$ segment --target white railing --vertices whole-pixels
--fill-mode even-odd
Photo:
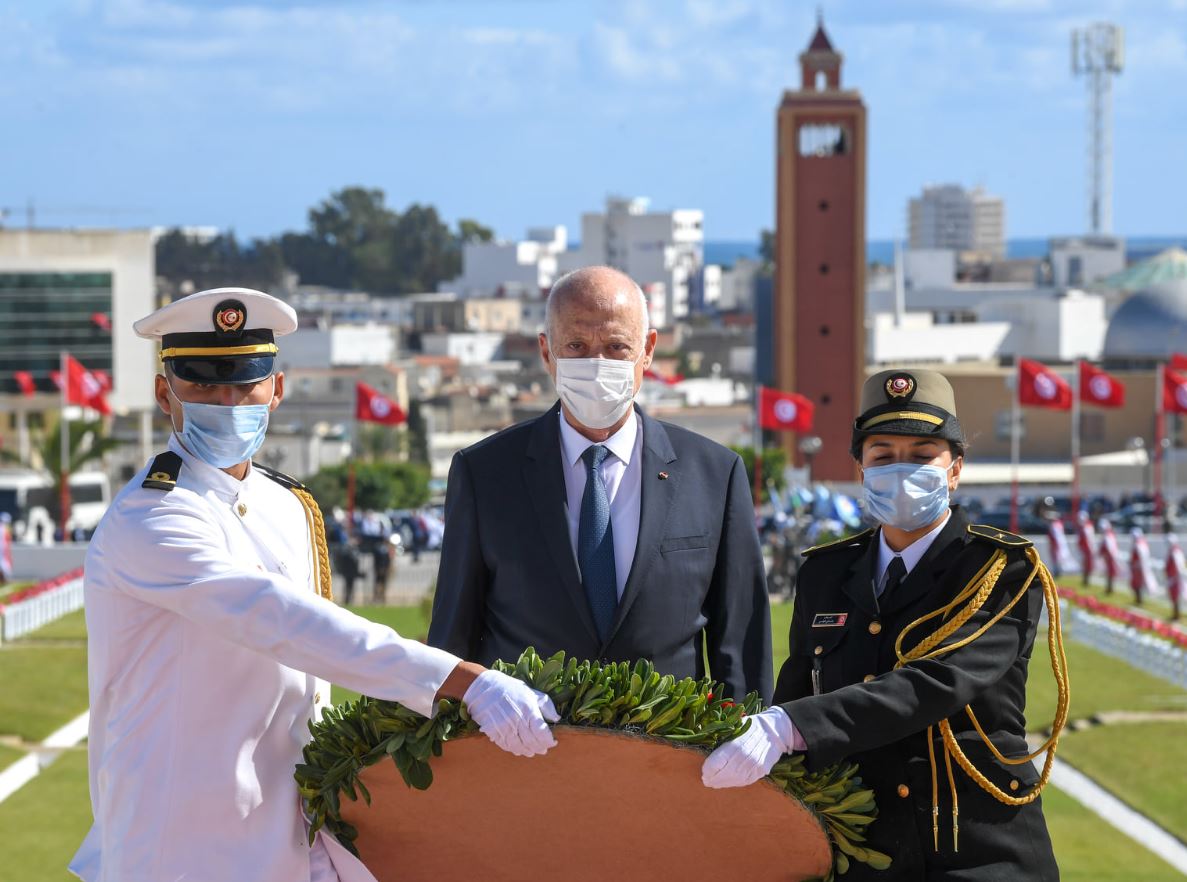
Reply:
[[[0,642],[11,641],[38,629],[70,613],[82,608],[84,604],[83,579],[80,572],[77,576],[30,597],[8,605],[0,606]]]
[[[1166,640],[1063,602],[1062,624],[1065,635],[1106,654],[1187,690],[1187,652]]]

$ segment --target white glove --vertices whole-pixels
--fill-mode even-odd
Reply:
[[[492,670],[486,670],[470,685],[462,699],[471,718],[478,723],[480,730],[501,749],[520,756],[532,756],[546,753],[556,742],[546,721],[555,723],[559,718],[550,698],[512,677]]]
[[[718,746],[705,761],[702,768],[702,780],[706,787],[721,788],[747,786],[765,777],[783,754],[792,752],[803,744],[802,738],[797,739],[794,725],[782,707],[777,705],[749,718],[751,722],[746,732],[734,739]]]

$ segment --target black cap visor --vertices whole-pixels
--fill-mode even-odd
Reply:
[[[212,385],[239,385],[256,383],[268,378],[273,373],[275,356],[271,354],[258,355],[215,357],[190,356],[166,358],[174,375],[188,382]]]

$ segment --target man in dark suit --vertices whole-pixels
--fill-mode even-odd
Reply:
[[[613,661],[649,658],[663,674],[700,677],[708,671],[736,698],[756,690],[768,701],[772,688],[769,613],[764,571],[745,469],[738,455],[691,432],[650,418],[633,403],[655,348],[656,331],[649,328],[644,294],[628,276],[607,267],[590,267],[562,277],[550,292],[546,333],[539,335],[540,354],[556,385],[560,401],[543,416],[512,427],[455,455],[448,481],[445,531],[429,642],[472,660],[514,660],[530,645],[546,657],[560,649],[575,658]]]
[[[884,371],[869,378],[862,392],[862,413],[854,425],[852,452],[862,466],[866,511],[878,528],[809,551],[801,568],[788,659],[780,673],[772,708],[752,717],[750,730],[719,748],[706,761],[702,775],[708,786],[747,786],[768,773],[781,754],[801,750],[811,771],[848,759],[859,764],[863,783],[874,791],[879,813],[862,845],[892,857],[891,867],[883,872],[853,860],[845,880],[963,880],[1051,882],[1059,877],[1038,794],[1043,782],[1029,756],[1024,712],[1029,661],[1044,601],[1044,569],[1029,540],[995,528],[974,525],[948,497],[959,481],[965,446],[951,387],[943,376],[932,371]]]

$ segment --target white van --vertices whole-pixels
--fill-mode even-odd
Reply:
[[[44,473],[23,469],[0,469],[0,512],[10,514],[14,541],[47,545],[52,542],[56,526],[50,513],[56,505],[52,480]],[[73,535],[77,530],[89,537],[97,526],[111,499],[110,484],[105,473],[97,472],[81,472],[70,476],[71,500],[71,515],[67,525],[68,534]]]

